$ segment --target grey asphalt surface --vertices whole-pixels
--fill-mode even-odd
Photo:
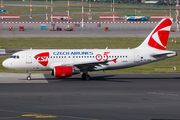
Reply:
[[[157,23],[113,23],[103,23],[102,22],[101,27],[97,27],[97,23],[89,23],[84,25],[86,26],[82,28],[80,23],[80,27],[73,27],[73,31],[64,31],[65,28],[67,28],[67,24],[65,23],[59,23],[55,24],[55,29],[58,25],[61,29],[62,27],[62,31],[50,31],[50,28],[51,24],[40,24],[36,23],[32,24],[28,23],[17,24],[13,23],[1,23],[0,32],[0,37],[6,38],[17,37],[147,37],[157,24]],[[171,32],[170,34],[170,37],[180,37],[179,31],[175,32]],[[19,31],[19,26],[24,26],[25,30],[26,31]],[[41,30],[41,26],[43,25],[46,26],[46,30]],[[176,24],[173,23],[172,26],[176,31]],[[109,27],[109,31],[104,31],[105,27]],[[10,26],[15,30],[11,31],[8,30]],[[72,22],[69,26],[73,26]]]
[[[93,38],[98,37],[96,38],[103,37],[143,37],[145,38],[150,34],[151,30],[112,30],[108,31],[100,30],[83,30],[65,31],[58,31],[40,30],[33,30],[17,31],[19,30],[12,31],[4,30],[0,30],[0,37],[5,38],[10,38],[17,37],[15,38],[22,37],[26,37],[24,38],[31,37],[45,37],[43,38],[50,37],[58,37],[71,38],[75,37],[74,38],[84,37],[84,38],[88,37],[89,38]],[[169,37],[176,37],[174,38],[180,37],[180,32],[171,32]]]
[[[91,74],[92,80],[88,81],[84,81],[78,78],[82,75],[76,75],[69,78],[62,79],[58,79],[53,77],[48,74],[44,74],[44,77],[40,78],[39,74],[35,75],[29,83],[25,82],[15,84],[10,82],[19,80],[24,81],[28,81],[24,78],[18,77],[11,78],[14,74],[7,73],[10,74],[5,78],[9,78],[10,83],[2,83],[2,79],[0,79],[0,119],[21,120],[32,120],[36,118],[42,119],[73,120],[132,120],[136,120],[173,119],[179,119],[180,117],[179,110],[180,112],[180,74]],[[44,80],[49,83],[32,83],[37,80],[37,81]]]
[[[138,10],[168,10],[170,9],[166,9],[162,8],[156,9],[152,7],[153,8],[138,8]],[[3,4],[6,6],[24,6],[29,7],[29,5],[25,4]],[[110,9],[107,7],[92,7],[94,6],[90,7],[93,9],[93,8],[100,9]],[[113,9],[130,9],[134,10],[136,8],[124,8],[116,7]],[[32,4],[33,7],[46,7],[46,5],[36,5]],[[80,6],[68,6],[71,8],[83,8]],[[67,6],[61,6],[53,5],[53,7],[56,7],[67,8]],[[90,8],[88,7],[84,6],[84,8]],[[51,7],[51,5],[48,5],[48,7]],[[173,9],[171,10],[175,10],[177,9]]]
[[[100,30],[84,30],[66,31],[58,31],[40,30],[33,30],[17,31],[19,30],[15,31],[2,30],[1,32],[0,30],[0,36],[4,38],[21,37],[29,38],[30,37],[62,37],[66,38],[75,37],[88,37],[92,38],[96,37],[100,38],[98,37],[145,37],[151,32],[147,30],[147,31],[140,30],[138,31],[126,30],[122,31],[124,30],[119,31],[115,30],[108,31]],[[176,36],[175,34],[174,36]]]

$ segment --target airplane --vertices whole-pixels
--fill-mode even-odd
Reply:
[[[127,68],[141,65],[149,63],[166,59],[177,55],[177,53],[173,51],[166,50],[166,47],[169,35],[172,22],[172,19],[166,18],[167,19],[162,19],[159,23],[154,29],[141,44],[141,45],[135,48],[131,49],[34,49],[26,50],[15,53],[9,58],[3,61],[2,65],[6,68],[16,70],[21,70],[28,71],[29,75],[27,76],[27,80],[31,80],[31,71],[52,71],[51,74],[56,77],[61,78],[69,77],[75,74],[80,74],[82,71],[82,80],[89,80],[90,78],[88,72],[91,71],[110,70]]]
[[[125,16],[124,19],[128,21],[148,21],[150,19],[148,17],[142,16]]]

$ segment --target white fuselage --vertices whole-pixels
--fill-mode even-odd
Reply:
[[[119,69],[136,66],[156,61],[168,58],[176,55],[177,54],[173,51],[155,50],[154,51],[150,50],[128,49],[48,49],[36,49],[32,50],[27,50],[18,52],[12,55],[12,57],[4,61],[3,64],[6,68],[17,70],[26,70],[30,71],[45,70],[53,70],[55,66],[75,66],[79,68],[80,70],[85,69],[89,70],[87,71],[106,70]],[[155,53],[160,53],[158,54],[166,53],[165,55],[155,56],[151,56]],[[101,61],[109,61],[106,63],[101,63]]]

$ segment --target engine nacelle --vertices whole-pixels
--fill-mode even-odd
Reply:
[[[80,72],[80,70],[71,66],[57,66],[53,69],[55,70],[52,70],[51,76],[52,74],[53,76],[61,78],[73,76],[71,75],[75,74],[79,74]]]

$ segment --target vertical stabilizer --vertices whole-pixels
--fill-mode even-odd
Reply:
[[[138,49],[152,49],[165,50],[166,48],[167,43],[171,27],[172,23],[172,20],[168,18],[166,19],[162,19],[159,23],[154,29],[148,36],[144,41],[139,47],[136,48]]]

